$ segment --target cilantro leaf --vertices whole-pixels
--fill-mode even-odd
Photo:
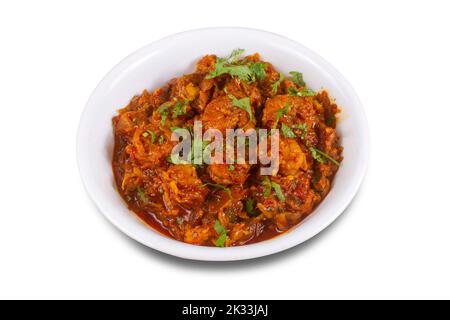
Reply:
[[[229,57],[225,59],[223,58],[218,58],[215,65],[215,70],[211,71],[206,77],[206,79],[211,79],[219,76],[224,74],[228,74],[232,76],[235,76],[245,81],[249,81],[252,77],[252,72],[248,65],[244,65],[234,64],[237,62],[244,51],[243,49],[235,49]]]
[[[219,220],[216,220],[215,222],[214,229],[219,236],[215,243],[217,247],[223,247],[225,246],[225,242],[227,238],[227,231],[225,227],[223,227]]]
[[[228,66],[221,64],[217,63],[216,65],[216,69],[206,76],[206,79],[211,79],[219,76],[225,74],[229,74],[229,75],[237,77],[244,81],[248,81],[251,77],[252,76],[252,72],[248,66],[246,65],[242,65]]]
[[[247,97],[240,99],[238,99],[231,94],[228,94],[228,96],[231,100],[232,101],[232,105],[241,109],[245,111],[249,114],[249,117],[250,121],[253,121],[253,114],[250,103],[250,99],[251,98]]]
[[[173,119],[175,119],[179,117],[180,116],[185,115],[187,111],[186,110],[187,106],[186,103],[181,103],[183,102],[178,101],[175,105],[173,109],[172,116]]]
[[[210,183],[206,183],[202,185],[202,187],[209,186],[210,186],[216,189],[220,189],[224,191],[231,197],[231,190],[223,185],[219,184]]]
[[[156,140],[156,134],[151,131],[150,130],[151,138],[151,143],[154,144]]]
[[[285,200],[286,200],[281,187],[278,183],[273,182],[271,183],[277,197],[280,201],[285,202]]]
[[[160,116],[162,116],[161,121],[162,126],[163,126],[165,125],[167,120],[167,115],[168,117],[167,113],[165,113]]]
[[[288,90],[289,95],[294,96],[306,97],[310,96],[314,96],[316,93],[312,90],[308,88],[304,88],[301,90],[300,91],[294,87],[289,87]]]
[[[291,75],[292,79],[293,82],[302,87],[306,85],[306,84],[303,79],[303,74],[299,72],[293,71],[292,71],[288,73]]]
[[[162,126],[164,126],[166,122],[168,115],[168,110],[172,104],[171,102],[165,102],[158,107],[157,111],[161,116],[161,122]]]
[[[216,243],[215,243],[217,247],[225,247],[225,243],[227,238],[227,235],[228,234],[224,233],[219,236],[219,237],[216,241]]]
[[[216,220],[215,222],[214,229],[217,233],[217,234],[221,235],[219,234],[225,233],[227,232],[225,228],[222,225],[219,220]]]
[[[301,140],[302,139],[304,140],[306,137],[308,130],[306,123],[301,123],[303,124],[297,124],[292,126],[293,129],[298,129],[302,130]]]
[[[248,66],[246,65],[238,65],[234,66],[224,67],[223,72],[239,78],[244,81],[248,81],[252,76],[252,72]]]
[[[261,183],[264,189],[263,194],[263,196],[266,198],[270,196],[271,191],[272,187],[270,179],[266,176],[265,175]]]
[[[137,193],[139,197],[142,202],[142,203],[147,204],[148,204],[149,201],[147,195],[145,193],[144,189],[143,189],[140,187],[137,188]]]
[[[302,96],[315,96],[316,94],[317,93],[313,90],[308,88],[305,88],[300,91]]]
[[[186,109],[187,107],[186,102],[183,103],[179,101],[173,106],[173,102],[169,101],[162,104],[158,107],[157,111],[161,116],[161,124],[163,127],[166,123],[167,119],[169,115],[169,108],[173,107],[172,114],[172,118],[175,119],[182,115],[186,115]]]
[[[251,198],[247,198],[245,205],[247,213],[253,216],[257,215],[254,208],[255,201]]]
[[[233,50],[230,56],[227,60],[229,63],[233,63],[239,60],[240,56],[244,53],[245,49],[242,49],[238,48]]]
[[[279,75],[279,79],[275,82],[272,84],[272,91],[275,95],[277,93],[280,85],[283,80],[284,82],[284,77],[283,73],[280,73]]]
[[[279,200],[283,202],[285,201],[285,197],[279,184],[271,181],[266,175],[261,183],[261,184],[264,188],[263,195],[265,198],[269,197],[272,190],[272,188],[275,192],[275,194]]]
[[[287,138],[296,138],[296,134],[293,132],[291,128],[283,123],[282,122],[281,128],[282,134]]]
[[[266,76],[265,68],[265,64],[262,62],[254,62],[250,64],[249,67],[252,73],[252,81],[261,80],[263,80]]]
[[[158,107],[157,112],[161,114],[167,111],[168,111],[168,110],[172,104],[169,100],[168,102],[166,102],[162,104]]]
[[[310,151],[313,158],[320,163],[324,163],[325,159],[331,162],[337,166],[341,165],[340,164],[340,163],[330,156],[324,152],[320,150],[313,147],[309,147]]]
[[[258,79],[262,79],[266,76],[264,63],[260,62],[256,62],[248,63],[247,64],[245,60],[241,59],[241,56],[244,51],[243,49],[235,49],[232,53],[228,58],[217,58],[215,65],[215,69],[209,73],[206,77],[206,79],[211,79],[220,76],[224,74],[228,74],[233,77],[237,77],[244,81],[250,82],[251,81],[255,81]]]
[[[284,137],[289,138],[296,138],[297,136],[293,130],[291,129],[298,129],[302,130],[302,133],[300,137],[304,140],[306,137],[307,131],[307,127],[306,123],[299,124],[293,125],[290,127],[282,123],[281,130]]]
[[[314,159],[320,163],[324,163],[324,160],[320,154],[318,153],[316,148],[310,147],[309,149],[313,158]]]
[[[156,140],[156,136],[154,132],[150,130],[146,130],[142,135],[145,139],[146,138],[150,135],[151,135],[151,143],[154,144]]]
[[[284,108],[282,109],[277,110],[276,116],[276,120],[273,126],[273,129],[276,129],[278,125],[280,118],[281,120],[282,115],[287,115],[289,111],[289,105],[286,103]]]

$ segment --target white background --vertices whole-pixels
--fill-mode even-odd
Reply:
[[[0,230],[0,298],[195,298],[252,299],[267,298],[450,298],[450,176],[448,171],[450,112],[448,93],[450,85],[450,8],[447,1],[225,1],[2,1],[0,5]],[[371,130],[371,154],[368,174],[359,193],[350,207],[332,226],[308,242],[286,252],[262,259],[235,263],[205,263],[186,261],[155,252],[129,239],[110,225],[94,207],[84,190],[77,170],[75,144],[78,121],[89,95],[105,74],[125,56],[148,43],[173,33],[207,26],[240,26],[258,28],[278,33],[298,41],[320,54],[344,74],[357,91],[365,107]]]

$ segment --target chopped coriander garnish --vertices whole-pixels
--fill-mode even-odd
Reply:
[[[228,96],[232,101],[233,106],[234,106],[241,109],[245,111],[249,114],[249,117],[250,121],[253,121],[253,114],[250,103],[250,99],[251,98],[247,97],[240,99],[238,99],[231,94],[228,94]]]
[[[299,92],[295,87],[289,87],[288,90],[288,94],[292,96],[297,96]]]
[[[229,58],[217,58],[215,66],[215,70],[209,73],[206,77],[206,79],[211,79],[219,76],[224,74],[228,74],[232,76],[236,76],[242,80],[247,81],[252,78],[252,72],[248,65],[238,65],[234,64],[240,59],[240,57],[244,51],[243,49],[237,49],[232,52]]]
[[[270,179],[266,176],[265,175],[261,183],[261,185],[264,187],[263,196],[266,198],[270,196],[272,186],[271,183]]]
[[[278,199],[283,202],[285,201],[285,197],[282,191],[281,187],[278,183],[272,182],[266,175],[261,183],[261,184],[264,188],[263,195],[265,198],[269,197],[272,190],[272,188],[273,188]]]
[[[314,90],[307,88],[303,89],[301,92],[302,96],[315,96],[316,94],[316,92]]]
[[[239,47],[238,49],[234,49],[231,54],[228,60],[229,63],[233,63],[239,60],[241,55],[244,53],[245,49],[240,49]]]
[[[211,79],[220,76],[224,74],[228,74],[233,77],[237,77],[244,81],[253,82],[258,79],[260,80],[264,79],[266,75],[265,70],[265,64],[261,62],[253,62],[249,63],[242,59],[241,60],[241,56],[244,51],[243,49],[235,49],[232,53],[228,58],[217,58],[214,70],[209,73],[206,77],[206,79]]]
[[[234,77],[237,77],[244,81],[248,81],[252,76],[252,72],[248,66],[246,65],[235,65],[227,66],[219,65],[219,61],[216,65],[216,72],[215,70],[216,75],[212,76],[207,76],[207,79],[212,78],[219,76],[223,74],[228,74]],[[215,73],[210,73],[213,74]]]
[[[147,138],[150,134],[151,136],[151,142],[152,144],[155,143],[156,139],[156,137],[155,133],[149,130],[147,130],[141,135],[145,138]]]
[[[167,102],[162,104],[158,107],[157,111],[161,116],[161,122],[162,126],[164,126],[166,122],[168,115],[168,110],[170,107],[172,103],[171,102]]]
[[[182,217],[177,217],[176,220],[178,225],[179,225],[183,224],[184,220],[184,218]]]
[[[301,123],[303,124],[298,124],[292,125],[292,128],[296,129],[307,130],[307,126],[306,123]]]
[[[292,126],[293,129],[298,129],[302,130],[301,140],[302,139],[304,140],[306,137],[308,130],[306,123],[301,123],[303,124],[297,124]]]
[[[154,132],[150,131],[151,137],[151,143],[154,144],[156,140],[156,134]]]
[[[293,71],[292,71],[288,73],[291,75],[292,79],[293,82],[302,87],[306,85],[306,84],[303,79],[303,74],[299,72]]]
[[[316,148],[310,147],[309,149],[313,158],[314,159],[320,163],[324,163],[324,160],[320,154],[318,153]]]
[[[186,103],[181,103],[183,102],[178,101],[175,105],[173,109],[172,116],[173,119],[179,118],[178,117],[186,114],[186,107],[187,109]]]
[[[163,144],[165,140],[164,136],[160,136],[158,140],[158,142],[160,145]]]
[[[167,120],[167,115],[168,117],[167,113],[163,113],[161,116],[161,122],[162,126],[164,126]]]
[[[252,79],[251,79],[253,82],[257,80],[263,80],[266,76],[265,68],[265,64],[262,62],[254,62],[250,64],[249,67],[252,73]]]
[[[225,246],[226,238],[227,240],[227,235],[228,234],[224,233],[220,235],[216,241],[216,243],[215,243],[217,247],[223,247]]]
[[[285,202],[285,197],[282,191],[281,187],[278,183],[272,182],[272,187],[274,190],[277,197],[280,201]]]
[[[290,127],[282,123],[281,128],[282,133],[284,137],[289,138],[296,138],[297,136],[293,130],[291,129],[298,129],[302,130],[302,133],[300,137],[304,140],[306,138],[307,130],[307,126],[305,123],[301,124],[292,125],[292,127]]]
[[[294,87],[289,87],[288,90],[289,95],[294,96],[306,97],[310,96],[314,96],[316,93],[312,90],[308,88],[304,88],[301,90],[300,91]]]
[[[256,214],[254,206],[255,202],[254,199],[250,198],[247,198],[245,205],[247,213],[253,216],[257,215],[257,212]]]
[[[312,147],[309,147],[312,157],[320,163],[324,163],[324,158],[338,166],[340,165],[340,163],[330,156],[324,152],[316,148]]]
[[[228,170],[230,171],[234,171],[235,169],[235,167],[232,163],[230,166],[229,164]]]
[[[169,109],[173,104],[173,102],[169,101],[162,104],[158,107],[157,111],[161,116],[161,123],[163,127],[166,123],[167,119],[169,115]],[[172,112],[172,118],[175,119],[182,115],[186,114],[186,102],[183,103],[179,101],[174,105]]]
[[[140,187],[137,188],[137,193],[139,197],[142,202],[142,203],[147,204],[148,204],[149,201],[146,194],[145,195],[145,191]]]
[[[202,187],[209,186],[214,187],[212,188],[220,189],[224,191],[231,197],[231,190],[229,188],[224,186],[220,184],[208,183],[206,183],[202,185]]]
[[[278,91],[279,87],[281,83],[284,79],[284,77],[283,73],[280,73],[279,75],[279,79],[275,82],[272,84],[272,91],[275,95]]]
[[[282,122],[281,129],[282,133],[284,137],[289,138],[296,138],[296,134],[293,132],[291,128],[283,123]]]
[[[215,243],[217,247],[223,247],[225,246],[225,242],[227,238],[227,231],[225,227],[223,227],[219,220],[216,220],[215,222],[214,229],[219,236]]]
[[[162,104],[158,107],[157,112],[161,114],[167,111],[170,107],[172,103],[169,101],[167,102],[166,102]]]
[[[217,233],[217,234],[221,235],[219,234],[225,233],[227,232],[225,228],[222,225],[219,220],[216,220],[215,223],[214,228]]]
[[[273,126],[273,129],[276,129],[278,125],[280,118],[281,120],[282,115],[287,115],[289,111],[289,105],[286,103],[284,108],[282,109],[277,110],[276,116],[276,120]]]

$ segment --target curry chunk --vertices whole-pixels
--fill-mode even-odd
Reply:
[[[241,109],[234,107],[231,100],[228,96],[221,96],[211,101],[206,107],[201,117],[205,130],[210,129],[215,129],[219,130],[224,134],[226,133],[226,129],[233,129],[237,127],[241,128],[245,126],[249,121],[249,116],[247,112]]]
[[[292,139],[287,139],[281,138],[279,146],[280,150],[280,168],[279,170],[282,175],[293,175],[297,174],[300,169],[304,171],[308,170],[308,165],[306,155],[304,150],[300,146],[296,140]]]
[[[194,208],[202,204],[207,193],[207,189],[202,187],[202,181],[198,178],[195,167],[191,165],[172,165],[167,171],[163,173],[163,179],[164,197],[165,203],[169,211],[177,213],[176,204],[180,205],[187,208]]]

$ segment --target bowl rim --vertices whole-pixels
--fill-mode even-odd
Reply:
[[[275,33],[252,28],[236,27],[210,27],[190,30],[170,35],[146,45],[135,51],[123,59],[108,72],[94,89],[88,100],[80,118],[77,135],[76,150],[78,167],[83,185],[88,195],[100,212],[117,228],[131,238],[151,248],[164,253],[186,259],[205,261],[236,261],[257,258],[277,253],[298,245],[310,239],[325,229],[339,217],[349,205],[358,191],[367,172],[370,145],[368,123],[362,104],[354,89],[339,71],[319,55],[296,41]],[[329,72],[351,98],[354,105],[359,109],[358,120],[363,130],[359,134],[362,142],[360,148],[361,157],[359,175],[355,177],[345,198],[340,202],[340,206],[334,209],[334,213],[312,231],[304,232],[296,237],[287,237],[293,228],[284,234],[271,239],[253,244],[234,247],[221,248],[198,246],[184,243],[155,232],[153,237],[146,238],[142,237],[115,219],[106,209],[93,190],[91,183],[85,173],[85,167],[89,164],[85,161],[87,157],[83,147],[81,136],[84,129],[83,124],[87,114],[103,84],[112,79],[125,67],[138,59],[144,54],[148,54],[176,38],[210,31],[237,31],[257,34],[284,42],[285,45],[300,51]]]

